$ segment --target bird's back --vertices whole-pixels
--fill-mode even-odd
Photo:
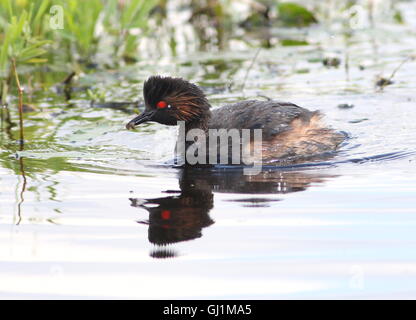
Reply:
[[[211,119],[209,125],[209,129],[262,129],[262,156],[263,160],[270,160],[295,161],[311,157],[335,150],[345,137],[343,134],[336,132],[332,129],[324,126],[321,121],[321,114],[317,111],[311,111],[288,102],[274,101],[266,101],[248,100],[229,105],[213,110]],[[251,145],[251,149],[255,146]]]
[[[292,103],[277,101],[266,101],[248,100],[233,104],[227,105],[212,111],[212,117],[208,128],[218,129],[222,128],[229,129],[262,129],[264,138],[268,138],[282,133],[291,129],[291,122],[298,118],[307,123],[316,112],[312,112],[304,108],[298,106]]]

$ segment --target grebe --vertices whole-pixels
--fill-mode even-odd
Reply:
[[[265,162],[297,162],[327,154],[336,150],[340,143],[345,139],[345,135],[323,125],[321,120],[322,116],[319,111],[310,111],[292,103],[272,100],[268,101],[247,100],[227,105],[211,111],[211,106],[202,90],[198,86],[180,78],[151,76],[144,84],[145,111],[126,124],[126,129],[131,129],[143,123],[151,121],[170,126],[177,125],[178,121],[182,121],[185,125],[185,133],[192,129],[200,129],[206,133],[210,129],[248,129],[252,131],[260,128],[262,133],[261,150],[261,160]],[[254,148],[254,144],[250,142],[247,147]],[[186,143],[187,148],[193,143]]]

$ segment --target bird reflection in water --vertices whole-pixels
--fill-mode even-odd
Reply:
[[[202,234],[202,229],[215,223],[208,214],[213,207],[213,192],[224,193],[242,193],[250,195],[245,199],[229,200],[239,202],[242,206],[257,207],[263,207],[274,201],[279,201],[279,199],[267,197],[267,194],[282,194],[307,190],[309,186],[319,184],[334,176],[317,173],[311,173],[307,171],[286,171],[278,170],[264,171],[257,175],[251,176],[243,175],[243,170],[215,170],[191,168],[183,168],[179,174],[179,181],[180,191],[169,190],[164,192],[172,195],[164,197],[150,199],[130,198],[131,206],[146,209],[149,214],[149,219],[138,221],[138,223],[148,225],[148,236],[149,242],[157,246],[149,253],[152,258],[170,258],[178,255],[169,245],[180,242],[200,238]],[[256,197],[255,194],[261,194],[261,197]]]
[[[139,221],[139,223],[149,225],[148,236],[149,242],[156,245],[157,249],[153,250],[150,255],[155,258],[166,258],[176,256],[175,252],[166,247],[166,245],[198,238],[202,236],[202,229],[214,223],[208,214],[213,206],[213,197],[212,188],[207,180],[195,177],[188,177],[188,170],[184,170],[180,175],[179,183],[180,191],[166,191],[166,193],[177,193],[174,195],[165,197],[142,200],[140,199],[130,199],[132,206],[143,208],[147,210],[149,214],[149,219],[145,221]]]

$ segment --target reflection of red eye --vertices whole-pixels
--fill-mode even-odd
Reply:
[[[163,210],[161,213],[161,215],[162,219],[167,220],[169,220],[171,215],[171,212],[168,210]]]
[[[158,107],[156,108],[162,109],[160,108],[165,108],[167,107],[167,103],[165,101],[161,101],[159,102],[158,102],[156,106]]]

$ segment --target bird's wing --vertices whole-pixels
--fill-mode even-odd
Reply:
[[[225,128],[226,129],[262,129],[264,137],[277,135],[290,129],[292,121],[298,118],[306,122],[316,113],[288,102],[274,101],[265,101],[249,100],[233,104],[227,105],[212,111],[212,116],[209,127],[215,129]]]

